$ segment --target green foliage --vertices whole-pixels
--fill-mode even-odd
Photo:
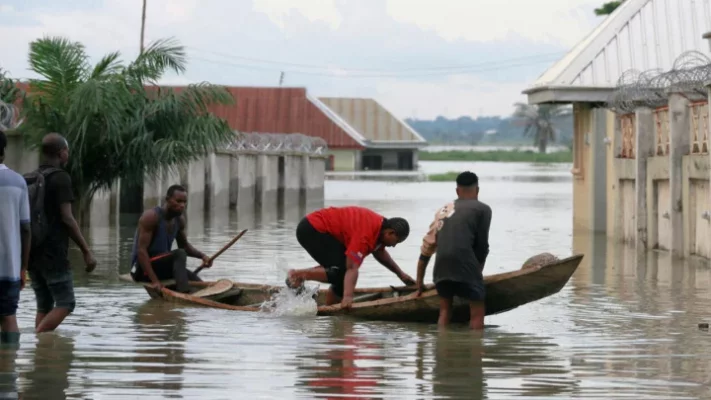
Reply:
[[[572,114],[570,107],[550,104],[532,105],[521,103],[515,103],[516,109],[513,115],[516,124],[524,127],[523,136],[532,136],[534,144],[538,146],[540,153],[545,153],[549,142],[554,142],[556,139],[556,134],[557,130],[554,124],[554,120],[567,116]]]
[[[19,129],[25,136],[30,147],[38,146],[46,132],[57,132],[65,136],[70,144],[70,160],[67,169],[72,177],[81,207],[87,205],[97,190],[110,188],[119,178],[127,184],[140,184],[146,176],[155,176],[166,168],[171,168],[199,158],[233,140],[234,134],[225,121],[208,112],[209,104],[232,104],[234,100],[226,88],[203,83],[179,89],[161,88],[153,85],[167,72],[182,73],[187,68],[185,50],[172,39],[162,40],[152,43],[132,62],[124,65],[118,52],[108,54],[92,66],[82,44],[58,37],[46,37],[30,43],[29,65],[40,78],[29,80],[29,90],[9,96],[21,98],[24,123]],[[1,89],[10,84],[4,76]]]
[[[493,146],[504,145],[528,145],[531,141],[522,135],[524,128],[518,124],[516,119],[508,117],[490,116],[483,116],[475,118],[465,116],[454,119],[450,119],[440,116],[432,120],[424,120],[406,119],[407,123],[427,140],[431,145],[489,145]],[[554,117],[552,121],[558,131],[558,141],[564,143],[572,140],[573,134],[573,122],[572,115],[563,115],[559,117]]]
[[[522,162],[545,163],[561,163],[572,162],[572,152],[568,151],[563,151],[548,153],[539,153],[531,151],[509,150],[497,150],[493,151],[452,151],[432,152],[422,151],[418,153],[418,159],[422,161],[477,161],[500,162]]]
[[[594,10],[595,14],[595,15],[600,16],[609,15],[617,9],[625,0],[621,0],[617,1],[610,1],[606,3],[604,3],[601,7]]]

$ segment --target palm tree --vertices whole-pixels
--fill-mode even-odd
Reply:
[[[209,104],[231,104],[234,100],[226,88],[203,83],[176,90],[154,86],[166,72],[184,73],[187,64],[184,48],[171,39],[160,40],[151,44],[133,61],[126,65],[121,61],[119,52],[110,53],[92,66],[82,44],[59,37],[46,37],[30,43],[29,65],[40,78],[30,80],[28,88],[19,95],[22,102],[21,115],[25,122],[17,129],[24,134],[29,147],[38,147],[43,135],[49,132],[58,132],[64,135],[70,144],[71,157],[67,169],[71,176],[75,187],[78,215],[85,216],[95,192],[109,188],[119,179],[129,185],[141,185],[146,176],[155,177],[162,171],[200,158],[233,140],[234,134],[225,121],[208,112]]]
[[[548,145],[549,141],[554,142],[556,139],[556,129],[554,125],[554,120],[567,116],[571,114],[570,108],[566,106],[545,104],[537,105],[531,105],[523,103],[515,103],[516,109],[513,114],[514,124],[525,127],[523,134],[524,136],[533,135],[534,145],[537,145],[540,153],[545,153]]]

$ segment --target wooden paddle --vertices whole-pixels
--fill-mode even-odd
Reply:
[[[215,259],[229,248],[246,233],[248,229],[244,229],[228,243],[221,249],[211,257],[210,256],[210,260],[212,263]],[[202,269],[207,268],[203,265],[200,266],[193,272],[197,275]]]

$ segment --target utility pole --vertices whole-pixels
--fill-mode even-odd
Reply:
[[[279,86],[282,86],[284,78],[284,72],[282,71],[280,75],[279,84]]]
[[[140,38],[140,53],[142,54],[144,50],[144,38],[145,28],[146,10],[147,0],[143,0],[141,25]]]

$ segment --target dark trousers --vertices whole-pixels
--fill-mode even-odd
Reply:
[[[197,275],[187,269],[187,253],[182,249],[176,249],[169,253],[162,254],[151,258],[151,266],[158,279],[162,281],[172,279],[176,281],[176,291],[183,293],[190,293],[189,281],[202,281]],[[145,282],[150,282],[150,279],[138,264],[135,273],[132,274],[134,281]]]

